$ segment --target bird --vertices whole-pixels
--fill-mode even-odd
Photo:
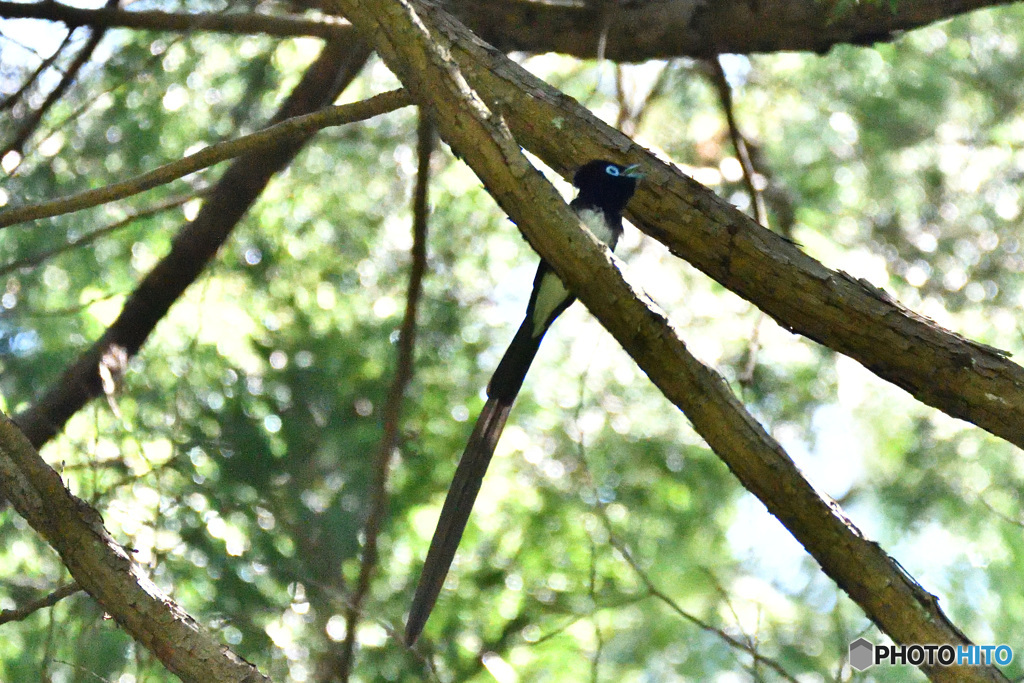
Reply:
[[[405,640],[407,647],[415,644],[436,602],[454,557],[488,466],[507,419],[544,335],[556,318],[574,302],[576,297],[561,281],[548,263],[541,258],[534,280],[525,318],[495,370],[487,387],[487,399],[464,450],[445,500],[424,564],[406,623]],[[573,184],[579,191],[569,205],[594,236],[613,251],[623,231],[622,214],[642,175],[637,164],[626,166],[597,158],[584,164],[574,173]]]

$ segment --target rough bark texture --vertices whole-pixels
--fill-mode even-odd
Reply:
[[[897,642],[968,643],[933,600],[875,544],[865,539],[835,505],[819,497],[769,435],[748,415],[719,376],[693,359],[660,312],[640,299],[617,272],[604,249],[576,227],[572,213],[518,152],[521,143],[556,168],[568,171],[584,159],[600,156],[644,164],[648,176],[632,206],[634,222],[701,270],[762,308],[786,327],[847,354],[930,405],[974,423],[1017,444],[1024,446],[1024,370],[996,352],[958,337],[909,312],[866,283],[829,270],[604,125],[570,99],[538,81],[433,7],[399,0],[331,0],[357,23],[413,92],[436,111],[446,140],[466,159],[535,246],[671,400],[682,408],[701,434],[749,490],[755,493],[875,622]],[[888,2],[858,3],[844,13],[819,0],[646,1],[565,6],[452,0],[448,5],[502,49],[593,56],[629,61],[672,56],[802,49],[824,51],[838,42],[868,43],[963,12],[1004,2],[901,0],[893,13]],[[56,548],[75,577],[128,631],[185,681],[264,680],[253,668],[221,648],[151,585],[121,548],[109,539],[96,512],[76,499],[7,421],[0,421],[0,487],[22,514]],[[90,398],[100,393],[97,365],[111,344],[135,353],[172,304],[197,277],[274,174],[294,157],[300,143],[236,161],[196,219],[176,237],[171,253],[143,281],[113,325],[20,420],[33,444],[45,443]],[[333,38],[320,61],[275,120],[316,109],[326,103],[367,57],[368,48],[358,43],[343,49],[337,39],[353,40],[352,28],[325,21],[102,10],[79,10],[51,2],[24,5],[0,2],[0,16],[33,16],[78,25],[315,35]],[[994,668],[927,670],[928,676],[941,681],[1003,680]]]
[[[779,518],[830,575],[884,632],[900,643],[964,644],[970,641],[939,610],[937,602],[874,543],[865,539],[832,501],[824,501],[802,476],[782,449],[745,410],[720,377],[693,358],[660,311],[644,300],[623,280],[606,249],[584,230],[553,188],[530,166],[500,116],[490,110],[472,89],[484,67],[461,69],[474,59],[469,51],[452,60],[460,44],[472,44],[478,40],[449,16],[411,0],[335,0],[340,8],[372,41],[374,47],[422,106],[434,107],[442,136],[466,161],[529,240],[670,400],[680,407],[703,438],[746,486]],[[922,667],[934,681],[1005,681],[996,668]],[[630,162],[645,161],[641,151],[625,144],[622,158]]]

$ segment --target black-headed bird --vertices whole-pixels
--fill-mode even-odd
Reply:
[[[566,288],[550,266],[542,258],[537,271],[525,318],[495,371],[487,387],[488,399],[480,414],[459,463],[443,507],[423,568],[407,621],[405,637],[407,645],[413,644],[421,632],[437,599],[454,557],[487,468],[513,404],[545,333],[556,318],[575,301],[575,296]],[[606,160],[593,160],[579,167],[572,182],[580,190],[570,206],[596,238],[613,250],[623,230],[622,213],[642,176],[637,165],[623,166]]]

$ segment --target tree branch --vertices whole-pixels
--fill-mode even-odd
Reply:
[[[45,597],[35,600],[19,608],[7,610],[0,610],[0,625],[10,622],[24,620],[36,612],[53,606],[62,600],[82,590],[78,583],[72,582],[53,591]]]
[[[419,102],[435,109],[441,135],[473,169],[489,191],[542,256],[614,336],[667,397],[684,411],[696,430],[749,490],[754,493],[879,627],[899,643],[965,644],[970,641],[939,610],[936,600],[907,575],[877,544],[865,539],[834,501],[825,501],[801,475],[784,451],[743,408],[723,379],[691,356],[662,313],[625,282],[608,250],[587,232],[551,185],[530,165],[498,114],[489,110],[470,86],[453,56],[466,45],[485,50],[479,39],[444,12],[414,0],[332,0],[371,41],[380,55]],[[936,681],[1006,681],[996,667],[948,668],[921,666]],[[617,156],[632,162],[646,161],[637,149]],[[658,188],[661,173],[652,182]]]
[[[44,116],[72,85],[83,67],[89,61],[105,34],[105,28],[92,28],[92,33],[87,42],[77,54],[57,85],[47,96],[42,104],[28,115],[16,131],[0,150],[0,157],[4,156],[10,151],[22,152],[24,144],[31,136]],[[116,4],[116,0],[108,0],[107,6],[111,7]]]
[[[398,88],[355,103],[325,107],[313,113],[290,118],[251,134],[208,146],[177,161],[169,163],[130,179],[63,198],[0,211],[0,229],[23,222],[65,214],[126,198],[180,178],[223,161],[246,154],[252,155],[262,150],[282,145],[290,141],[303,141],[322,128],[351,123],[392,111],[410,104],[409,96]]]
[[[718,0],[711,2],[688,0],[604,3],[600,2],[563,3],[518,1],[498,2],[477,2],[473,0],[449,0],[444,6],[482,38],[504,52],[544,53],[552,51],[584,58],[604,58],[621,63],[683,56],[706,58],[725,53],[744,54],[788,50],[824,52],[840,42],[866,45],[894,39],[902,32],[980,8],[1008,4],[1013,0],[901,0],[895,6],[888,2],[849,2],[839,11],[836,3],[819,0]]]
[[[37,266],[53,257],[87,245],[103,237],[133,225],[136,221],[176,208],[194,199],[206,196],[210,193],[209,188],[203,188],[162,201],[155,205],[131,213],[123,219],[94,230],[60,245],[16,260],[4,265],[0,266],[0,278],[20,270]]]
[[[139,350],[151,331],[190,284],[196,280],[275,173],[285,167],[303,147],[306,137],[238,158],[223,175],[194,221],[184,226],[174,240],[170,251],[142,281],[126,302],[119,316],[98,340],[73,363],[39,400],[14,419],[37,448],[58,433],[69,418],[102,390],[97,368],[102,357],[111,346],[122,346],[131,357]],[[350,42],[329,42],[270,123],[275,123],[316,110],[333,101],[358,72],[370,54],[369,48],[360,41]]]
[[[770,228],[769,217],[762,193],[757,188],[755,181],[757,173],[748,150],[746,140],[740,129],[735,114],[731,87],[728,82],[720,60],[718,57],[706,61],[710,79],[718,94],[720,104],[726,119],[731,141],[742,169],[744,183],[749,196],[755,220],[763,227]]]
[[[84,9],[57,2],[26,3],[2,1],[0,5],[0,17],[39,19],[62,23],[69,28],[82,26],[180,32],[205,31],[244,35],[268,35],[282,37],[310,36],[326,39],[353,40],[351,26],[332,18],[315,20],[253,13],[174,13],[152,10],[142,11],[111,8],[95,9]]]
[[[147,648],[173,673],[185,681],[200,683],[270,683],[255,667],[238,656],[203,629],[175,603],[161,592],[125,550],[110,537],[98,512],[67,489],[58,474],[45,463],[20,430],[5,416],[0,413],[0,493],[9,500],[30,525],[53,546],[79,586],[88,592],[134,639]]]
[[[668,594],[659,587],[635,557],[626,543],[616,533],[608,512],[606,503],[599,494],[585,456],[584,447],[581,439],[576,456],[577,468],[582,474],[593,500],[597,515],[607,535],[609,543],[622,557],[647,589],[647,595],[660,601],[681,618],[707,633],[715,635],[732,648],[744,652],[752,657],[754,665],[763,664],[776,672],[781,679],[794,683],[799,683],[778,661],[759,653],[754,646],[728,634],[723,629],[716,627],[695,615],[685,610]],[[733,611],[736,624],[740,626],[740,620]],[[595,582],[592,567],[591,586]]]
[[[0,112],[12,109],[16,103],[25,97],[31,87],[38,82],[42,74],[54,64],[58,58],[70,44],[74,30],[70,28],[61,43],[50,55],[41,61],[39,65],[33,72],[16,91],[0,101]],[[54,67],[59,73],[60,67]]]

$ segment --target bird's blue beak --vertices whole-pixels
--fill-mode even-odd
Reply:
[[[640,164],[634,164],[625,168],[622,175],[627,177],[636,179],[640,179],[644,177],[644,173],[639,170]]]

